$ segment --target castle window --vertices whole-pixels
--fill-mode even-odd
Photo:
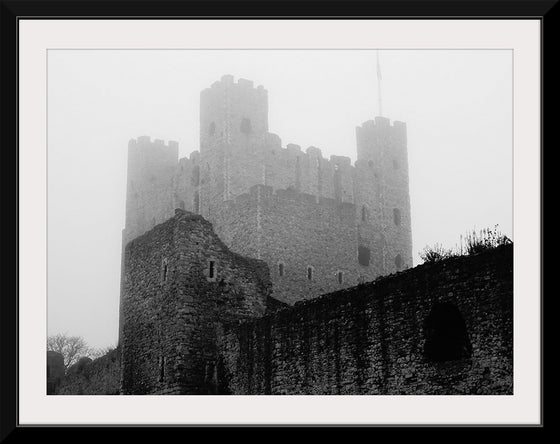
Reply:
[[[216,127],[215,122],[211,122],[208,131],[209,135],[214,135],[216,130]]]
[[[393,166],[395,170],[399,169],[399,164],[397,160],[395,159],[393,159]]]
[[[251,123],[250,119],[246,118],[244,118],[241,120],[240,131],[245,134],[250,134],[252,131]]]
[[[369,266],[370,260],[370,249],[364,246],[359,246],[358,249],[358,260],[360,265],[365,266]]]
[[[208,275],[209,279],[215,279],[216,276],[215,261],[211,260],[209,262]]]
[[[314,270],[312,266],[308,266],[307,269],[307,279],[311,281],[313,278],[313,276]]]
[[[362,222],[368,222],[369,218],[369,211],[367,207],[367,206],[364,205],[362,208],[361,213],[361,218]]]
[[[343,273],[342,271],[338,271],[337,274],[337,280],[339,284],[342,284],[343,282]]]
[[[401,222],[401,213],[399,209],[397,208],[396,207],[393,211],[394,224],[397,226],[400,226]]]
[[[403,262],[402,258],[400,254],[398,254],[395,258],[395,264],[397,271],[400,271],[403,267]]]
[[[278,266],[278,272],[279,276],[284,276],[284,263],[279,263]]]
[[[460,312],[456,306],[450,303],[439,303],[434,305],[424,324],[425,341],[424,350],[424,356],[428,361],[437,362],[441,362],[461,359],[470,357],[472,352],[472,347],[468,335],[465,322]]]
[[[165,373],[165,357],[160,357],[159,361],[160,365],[159,372],[159,382],[163,382],[164,381]]]

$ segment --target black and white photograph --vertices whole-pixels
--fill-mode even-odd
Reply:
[[[62,395],[166,395],[181,394],[282,395],[438,395],[509,395],[513,394],[512,361],[513,244],[512,227],[512,50],[371,50],[50,50],[48,54],[48,393]]]
[[[17,337],[17,423],[26,425],[192,426],[255,425],[493,425],[542,423],[542,212],[541,19],[294,19],[185,17],[115,18],[22,20],[18,21],[18,291],[15,310]]]

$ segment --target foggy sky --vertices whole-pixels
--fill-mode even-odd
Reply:
[[[263,84],[269,95],[269,131],[280,136],[283,147],[292,142],[302,147],[317,146],[325,156],[345,155],[356,161],[355,127],[378,114],[375,51],[363,50],[153,50],[49,50],[48,55],[48,334],[63,332],[82,336],[93,347],[117,345],[120,280],[121,238],[125,215],[127,141],[142,135],[179,142],[180,158],[199,148],[199,92],[226,74]],[[512,58],[510,50],[381,50],[383,116],[407,122],[413,251],[414,266],[421,262],[418,253],[427,245],[439,243],[452,248],[468,230],[495,226],[512,238]]]

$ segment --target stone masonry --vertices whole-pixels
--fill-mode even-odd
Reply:
[[[357,162],[338,155],[325,159],[317,147],[282,146],[280,138],[268,130],[268,91],[246,80],[225,76],[200,93],[200,150],[179,160],[177,143],[140,137],[129,142],[126,215],[123,243],[118,359],[90,363],[91,371],[71,385],[83,393],[114,393],[116,368],[120,369],[120,394],[512,394],[513,247],[508,245],[470,256],[457,257],[412,268],[412,250],[406,124],[378,117],[357,127]],[[106,378],[96,370],[105,366],[110,375]]]
[[[297,144],[282,146],[280,138],[268,130],[268,93],[262,86],[254,87],[252,82],[227,75],[200,93],[200,149],[179,160],[177,142],[151,141],[149,137],[134,139],[129,142],[126,217],[123,233],[123,251],[126,244],[171,217],[176,207],[201,215],[212,224],[216,232],[232,251],[264,260],[271,269],[272,297],[290,304],[404,269],[412,265],[411,220],[409,194],[406,125],[379,116],[357,128],[357,160],[353,166],[349,157],[337,156],[323,157],[320,148],[310,147],[303,151]]]

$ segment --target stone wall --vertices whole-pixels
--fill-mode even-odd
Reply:
[[[57,394],[64,395],[118,395],[120,391],[121,361],[121,352],[120,348],[116,348],[105,355],[92,361],[90,358],[83,358],[75,364],[69,368],[61,384]]]
[[[213,231],[211,224],[200,216],[177,209],[174,217],[126,245],[124,260],[123,291],[123,326],[121,340],[123,351],[123,367],[122,388],[123,394],[155,394],[212,393],[216,391],[217,368],[215,347],[218,324],[230,320],[240,320],[263,315],[270,290],[268,268],[264,262],[246,258],[231,252]]]
[[[61,383],[62,383],[65,373],[64,358],[62,354],[54,351],[47,351],[47,395],[57,394]]]
[[[218,339],[222,368],[220,384],[224,393],[247,394],[513,394],[512,364],[513,247],[508,245],[473,256],[460,257],[433,264],[427,264],[362,285],[318,298],[241,325],[226,325]]]
[[[123,245],[173,216],[174,207],[199,214],[212,223],[222,239],[233,251],[263,259],[269,264],[275,287],[275,297],[291,303],[337,289],[333,282],[342,273],[343,287],[412,266],[411,218],[408,185],[408,168],[405,124],[380,117],[357,128],[357,162],[353,166],[349,157],[339,156],[324,158],[320,148],[309,147],[304,151],[295,143],[283,147],[280,137],[268,131],[268,92],[261,86],[254,87],[251,81],[226,75],[200,93],[200,152],[195,151],[187,158],[178,159],[178,146],[174,141],[166,145],[161,141],[142,137],[129,143],[129,155],[126,224],[123,234]],[[274,198],[279,205],[259,204],[259,209],[245,198],[252,194],[251,187],[264,186],[288,197],[294,189],[308,204],[281,203],[279,198]],[[289,279],[276,279],[275,271],[282,256],[296,261],[290,266],[303,271],[303,278],[289,284]],[[333,216],[332,211],[320,209],[333,206],[332,200],[344,205],[354,205],[353,227],[349,227],[349,218]],[[314,282],[307,282],[307,265],[317,267]],[[356,260],[358,247],[370,258],[361,266]],[[322,257],[335,255],[334,244],[342,248],[337,261]],[[232,224],[224,215],[229,212],[236,220]],[[229,243],[232,238],[244,241]],[[329,205],[312,205],[311,201]],[[238,208],[232,208],[231,202],[238,204]]]
[[[272,187],[257,185],[251,188],[250,193],[239,196],[235,201],[226,202],[214,221],[216,232],[232,250],[244,255],[264,260],[269,265],[273,287],[273,298],[293,305],[296,301],[310,299],[329,292],[356,285],[360,282],[372,280],[381,274],[379,248],[372,247],[370,265],[360,266],[358,259],[359,238],[354,204],[333,199],[321,198],[292,190],[279,190],[273,191]]]

